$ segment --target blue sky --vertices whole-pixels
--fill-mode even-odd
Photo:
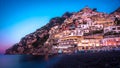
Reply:
[[[20,39],[26,35],[30,33],[35,31],[37,29],[49,22],[50,19],[57,16],[61,16],[63,14],[68,11],[71,12],[76,12],[85,7],[85,6],[89,6],[91,8],[97,8],[98,11],[101,12],[109,13],[113,11],[119,7],[120,7],[120,0],[0,0],[0,47],[0,51],[5,49],[13,45],[14,43],[19,42]]]

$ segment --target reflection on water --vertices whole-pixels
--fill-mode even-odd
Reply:
[[[59,61],[60,57],[62,56],[56,56],[58,57],[52,56],[54,57],[48,57],[50,58],[46,61],[44,57],[45,56],[38,56],[24,55],[0,55],[0,68],[51,68],[49,67]],[[59,57],[59,59],[57,58]]]

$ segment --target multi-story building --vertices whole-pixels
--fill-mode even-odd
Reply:
[[[83,38],[79,40],[78,47],[79,50],[87,50],[92,48],[99,47],[102,45],[101,40],[102,42],[103,36],[101,35],[99,36],[93,35],[89,36],[83,36]]]
[[[109,26],[104,28],[104,33],[111,32],[113,32],[120,33],[120,26]]]
[[[117,46],[115,47],[120,46],[120,26],[109,26],[105,28],[104,29],[104,34],[103,45],[106,46]]]

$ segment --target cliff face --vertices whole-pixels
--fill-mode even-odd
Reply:
[[[42,27],[38,29],[34,32],[30,34],[27,35],[21,39],[19,43],[14,44],[13,46],[8,49],[7,49],[5,54],[25,54],[40,55],[44,55],[45,49],[45,48],[44,44],[49,37],[49,33],[48,33],[51,28],[57,25],[61,25],[64,21],[64,20],[72,15],[72,13],[66,12],[62,17],[58,17],[52,18],[49,22],[49,23]]]
[[[87,7],[78,12],[71,13],[67,12],[61,17],[56,17],[51,19],[49,23],[39,29],[38,29],[34,32],[30,34],[29,34],[22,38],[20,42],[15,44],[10,48],[6,50],[6,54],[26,54],[39,55],[43,55],[47,52],[49,53],[51,51],[51,47],[53,47],[49,44],[46,44],[46,42],[52,43],[51,42],[51,38],[55,38],[53,37],[52,36],[52,35],[58,32],[60,33],[61,32],[65,30],[70,30],[75,29],[72,27],[80,27],[77,25],[83,25],[87,23],[89,23],[89,25],[95,25],[97,21],[99,23],[101,21],[115,21],[116,17],[118,19],[120,19],[120,13],[119,9],[114,12],[110,14],[100,13],[102,12],[97,12],[96,9],[91,9]],[[84,33],[80,32],[82,36],[83,35],[90,35],[94,33],[98,33],[98,34],[103,32],[103,27],[99,27],[95,26],[96,27],[90,27],[84,26],[79,28],[81,29],[79,30],[84,31]],[[87,32],[88,29],[91,32]],[[53,42],[52,46],[54,44]],[[97,32],[96,30],[97,28]],[[84,30],[81,30],[82,29]],[[55,39],[54,40],[55,42]]]

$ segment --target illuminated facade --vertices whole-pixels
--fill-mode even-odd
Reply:
[[[117,38],[104,38],[102,42],[103,42],[103,46],[107,46],[118,47],[120,46],[120,37],[115,37]]]
[[[103,36],[96,36],[92,35],[94,36],[85,36],[80,40],[78,45],[78,49],[81,50],[85,49],[86,50],[97,47],[99,47],[103,44],[101,42],[103,38]]]
[[[116,46],[114,47],[120,46],[120,26],[110,26],[105,28],[104,29],[104,34],[103,45],[106,46]]]

